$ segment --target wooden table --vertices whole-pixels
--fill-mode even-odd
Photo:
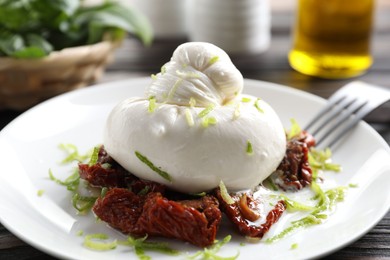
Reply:
[[[241,56],[231,57],[246,78],[258,79],[286,85],[310,92],[326,98],[338,88],[354,79],[338,80],[324,80],[305,76],[294,71],[288,65],[287,56],[290,46],[290,23],[292,19],[292,12],[278,12],[273,15],[272,43],[268,51],[262,54],[249,56]],[[166,40],[157,40],[153,46],[147,49],[142,46],[135,40],[127,39],[117,53],[115,61],[109,67],[101,82],[106,82],[134,77],[145,76],[158,72],[163,64],[167,61],[178,44],[185,41],[185,39]],[[373,39],[373,46],[374,64],[367,73],[355,79],[381,85],[390,89],[390,9],[385,8],[379,11]],[[326,259],[363,259],[390,258],[390,212],[372,230],[357,241],[335,253],[324,258]],[[25,259],[53,259],[53,258],[24,243],[12,234],[0,224],[0,259],[14,260]],[[365,119],[390,143],[390,104],[388,103],[381,109],[376,111]],[[17,111],[0,111],[0,129],[21,113]]]

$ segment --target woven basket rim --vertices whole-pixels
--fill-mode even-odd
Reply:
[[[64,64],[62,65],[70,64],[87,59],[87,61],[95,58],[100,58],[90,54],[93,53],[99,56],[103,56],[107,54],[120,45],[120,42],[116,41],[102,41],[97,43],[88,45],[84,45],[72,47],[68,47],[58,51],[53,51],[47,56],[42,58],[34,59],[21,59],[9,57],[0,57],[0,72],[3,70],[7,70],[11,69],[15,70],[20,69],[31,69],[44,68],[50,66],[54,64]]]

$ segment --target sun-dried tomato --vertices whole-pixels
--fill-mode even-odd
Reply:
[[[81,178],[86,180],[92,185],[98,187],[126,187],[128,183],[130,183],[138,178],[131,174],[122,167],[108,155],[103,146],[101,146],[99,150],[97,163],[93,165],[85,164],[79,164],[79,173]]]
[[[98,199],[93,209],[96,215],[111,226],[119,230],[124,233],[142,236],[147,234],[150,236],[160,236],[180,239],[201,247],[205,247],[211,245],[215,239],[216,235],[221,219],[221,215],[218,202],[214,197],[206,196],[196,201],[189,202],[189,201],[178,202],[169,200],[161,195],[159,192],[151,192],[144,196],[138,195],[126,189],[115,188],[108,191],[104,197]]]
[[[278,201],[272,210],[268,213],[266,217],[266,221],[262,224],[258,226],[250,223],[243,215],[241,211],[237,202],[240,199],[232,197],[235,202],[231,204],[226,203],[222,198],[220,190],[216,188],[215,193],[220,205],[221,210],[225,213],[227,217],[237,228],[240,233],[241,234],[248,237],[258,238],[262,238],[269,230],[273,224],[277,222],[283,213],[286,209],[286,203],[282,200]]]
[[[287,190],[299,190],[306,186],[310,185],[312,181],[312,171],[308,161],[308,155],[309,149],[306,143],[294,138],[294,139],[288,141],[287,146],[286,153],[282,161],[275,172],[271,178],[280,180],[275,181],[282,189]]]

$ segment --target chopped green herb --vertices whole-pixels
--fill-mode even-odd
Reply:
[[[37,191],[37,195],[40,197],[44,194],[45,190],[40,189],[40,190]]]
[[[161,177],[170,182],[172,182],[172,178],[171,177],[168,173],[155,166],[148,158],[137,151],[135,151],[135,154],[138,159],[145,164],[152,170],[161,176]]]
[[[235,203],[235,202],[229,194],[225,185],[221,179],[219,186],[221,193],[221,195],[223,199],[227,204],[231,204]]]
[[[247,139],[246,153],[249,155],[253,155],[254,152],[253,151],[252,143],[248,140]]]
[[[357,188],[358,186],[358,184],[355,184],[351,183],[350,182],[349,187],[353,188]]]
[[[190,109],[186,108],[185,111],[185,115],[187,123],[189,126],[193,126],[194,124],[194,120],[191,112]]]
[[[295,243],[291,245],[291,249],[293,250],[298,248],[298,244],[296,243]]]
[[[210,58],[209,63],[211,65],[215,63],[219,60],[219,56],[214,56]]]
[[[201,118],[205,117],[207,115],[214,109],[215,105],[212,104],[208,106],[204,109],[198,114],[198,117]]]
[[[254,101],[254,105],[259,112],[264,113],[264,110],[261,108],[259,104],[260,98],[257,98],[255,102]]]
[[[242,243],[241,241],[240,246],[245,246],[247,244],[243,242]]]
[[[76,234],[78,236],[82,236],[84,234],[83,230],[79,230]]]
[[[156,100],[154,96],[152,96],[149,98],[149,102],[148,111],[149,113],[153,113],[155,111],[156,107]]]
[[[96,233],[98,234],[92,234],[86,235],[84,241],[83,245],[88,248],[95,250],[102,251],[106,251],[114,249],[117,247],[117,242],[118,241],[114,240],[111,242],[103,242],[103,241],[108,239],[109,238],[108,235],[100,233]]]

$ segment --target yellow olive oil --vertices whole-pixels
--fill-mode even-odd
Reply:
[[[304,74],[325,78],[346,78],[356,76],[365,72],[372,64],[372,57],[370,54],[370,41],[372,25],[374,4],[374,0],[298,0],[297,14],[293,37],[293,47],[289,54],[289,61],[291,66],[296,70]]]

